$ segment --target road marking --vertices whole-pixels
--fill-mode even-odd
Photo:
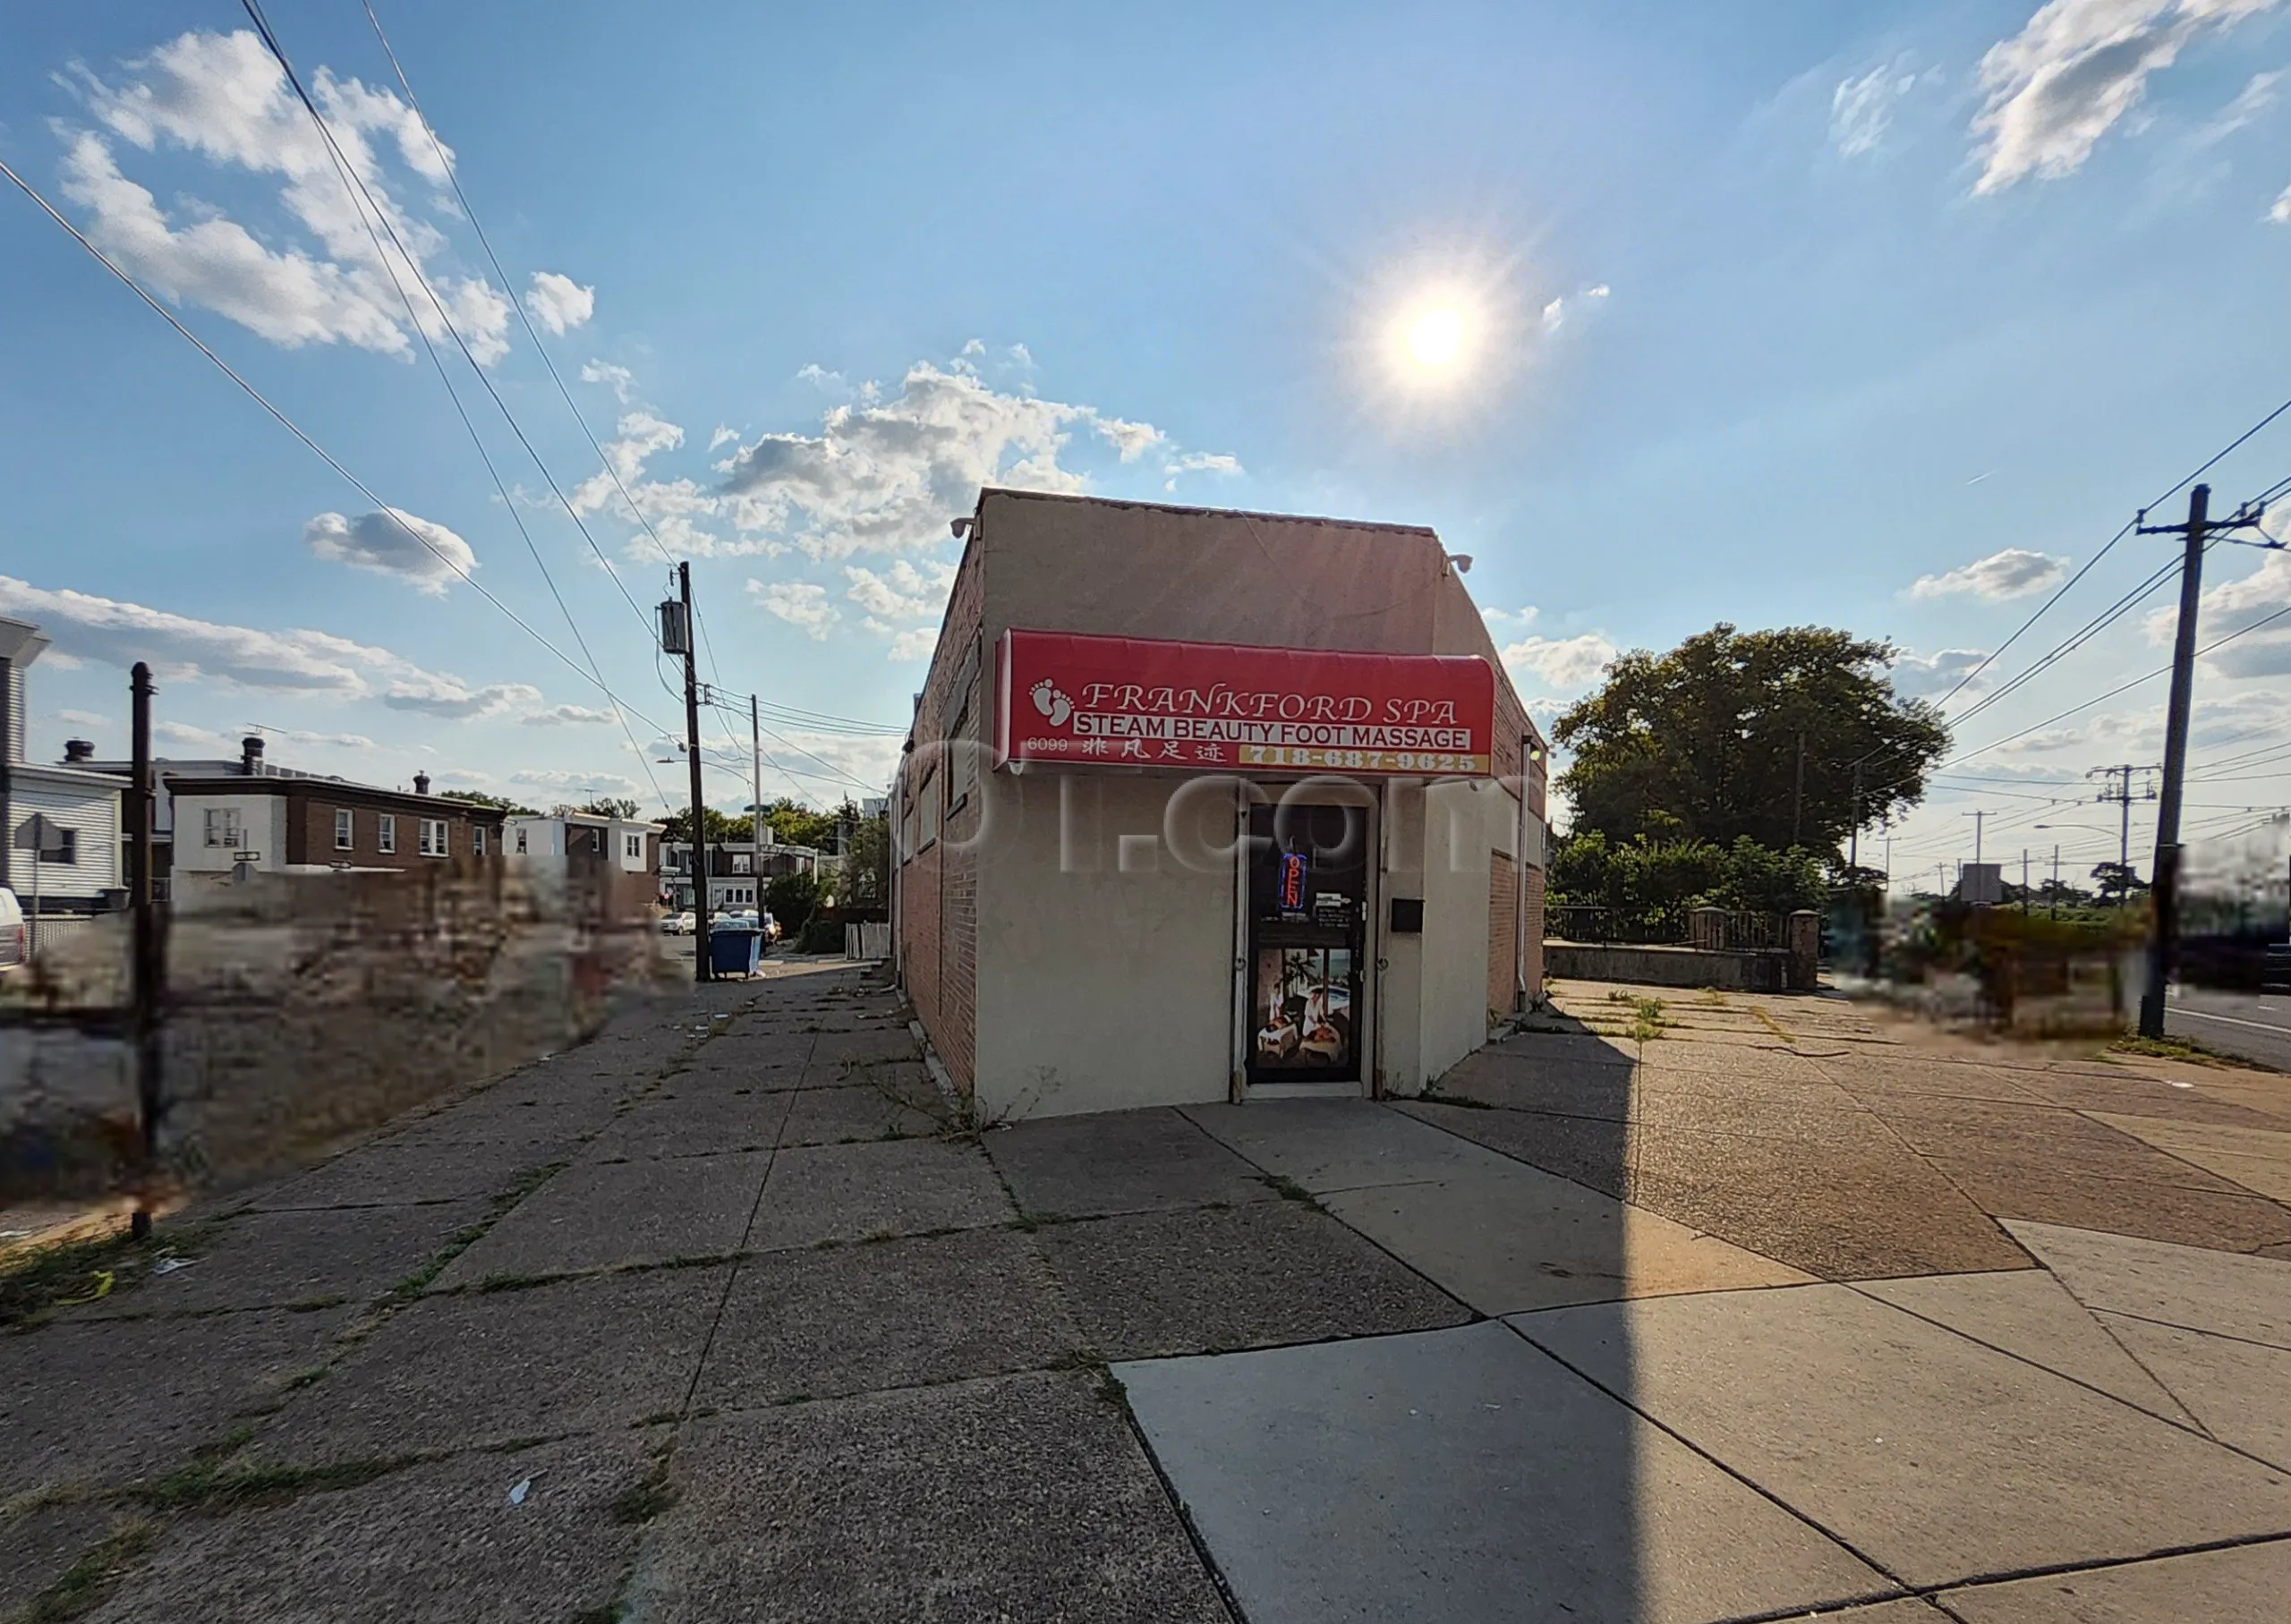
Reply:
[[[2176,1007],[2169,1012],[2176,1015],[2219,1022],[2291,1036],[2291,1026],[2222,1016],[2185,1008]]]

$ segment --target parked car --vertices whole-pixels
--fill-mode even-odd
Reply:
[[[18,899],[11,890],[0,887],[0,973],[20,968],[29,957],[28,936],[23,912]]]
[[[665,935],[691,935],[696,927],[694,914],[688,910],[665,915],[660,922],[660,931]]]

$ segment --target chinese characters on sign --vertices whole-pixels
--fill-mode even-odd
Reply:
[[[1486,662],[1473,656],[1399,655],[1255,648],[1013,630],[1000,642],[996,764],[1033,761],[1421,776],[1486,776],[1491,769],[1494,675]]]

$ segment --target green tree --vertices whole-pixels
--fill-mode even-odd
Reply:
[[[511,816],[537,816],[537,809],[515,802],[508,798],[479,792],[464,790],[439,791],[438,798],[500,810]]]
[[[887,818],[861,819],[851,826],[839,881],[839,901],[847,906],[881,907],[888,902],[890,880],[890,841]]]
[[[825,888],[816,874],[807,872],[795,872],[772,878],[765,886],[766,905],[789,940],[797,936],[820,908]]]
[[[1745,837],[1769,851],[1834,849],[1858,822],[1878,821],[1921,801],[1928,770],[1948,746],[1949,734],[1934,705],[1896,695],[1886,673],[1898,652],[1888,643],[1814,626],[1743,633],[1723,622],[1662,655],[1637,650],[1614,660],[1602,686],[1567,710],[1554,726],[1554,739],[1574,752],[1557,786],[1572,800],[1576,831],[1599,830],[1616,841],[1674,834],[1728,847]],[[1855,814],[1854,765],[1861,763],[1862,794]]]
[[[633,798],[604,796],[598,797],[572,809],[578,813],[598,817],[626,821],[636,820],[641,809],[640,803]]]
[[[664,820],[662,838],[669,842],[686,843],[691,840],[692,822],[689,808],[676,811]],[[731,833],[733,821],[713,808],[703,808],[704,817],[703,825],[706,839],[712,844],[737,838]],[[745,828],[737,838],[745,838]]]

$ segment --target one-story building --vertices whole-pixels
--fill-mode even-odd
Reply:
[[[1491,1026],[1540,993],[1546,753],[1450,556],[1430,529],[989,489],[981,493],[893,794],[896,968],[942,1062],[987,1119],[1253,1097],[1411,1095],[1486,1041]]]

